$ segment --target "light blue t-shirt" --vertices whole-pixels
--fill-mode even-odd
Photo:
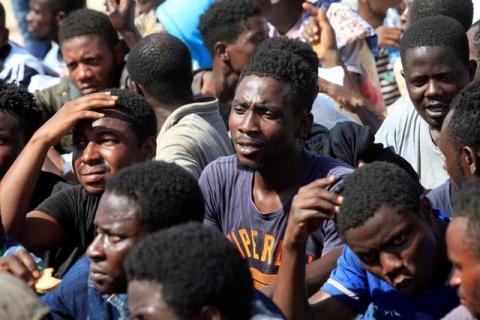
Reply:
[[[414,296],[401,293],[384,281],[378,278],[365,270],[361,261],[348,246],[345,246],[342,255],[338,260],[336,269],[332,272],[329,279],[321,289],[327,293],[360,314],[364,313],[369,305],[373,304],[373,310],[369,310],[369,314],[373,311],[373,318],[378,319],[439,319],[460,304],[456,293],[456,289],[450,287],[446,284],[428,288],[426,292]]]

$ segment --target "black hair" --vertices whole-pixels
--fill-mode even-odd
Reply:
[[[28,91],[13,84],[8,84],[0,80],[0,112],[9,112],[15,115],[19,119],[22,126],[25,143],[29,140],[33,134],[42,124],[42,114],[40,109],[35,101],[34,97]]]
[[[6,24],[6,13],[4,8],[2,4],[0,2],[0,28],[5,28]]]
[[[454,19],[463,25],[464,31],[468,30],[472,24],[474,11],[473,8],[473,4],[471,0],[414,0],[409,10],[409,17],[410,23],[415,23],[420,20],[428,17],[439,16],[446,16]],[[443,30],[449,30],[448,28]]]
[[[195,221],[202,222],[204,217],[204,205],[203,196],[199,186],[195,178],[184,169],[175,164],[157,161],[147,161],[124,168],[106,182],[105,191],[106,192],[125,197],[134,202],[138,207],[136,215],[145,225],[148,232],[153,232],[160,229],[191,221]]]
[[[314,71],[307,61],[300,56],[286,50],[273,49],[265,52],[259,51],[252,57],[243,70],[240,76],[239,83],[246,77],[252,75],[263,77],[271,77],[279,81],[287,83],[291,89],[292,97],[292,102],[298,112],[310,112],[314,101],[318,93],[317,78],[317,70]]]
[[[125,264],[128,280],[146,281],[158,284],[165,301],[170,308],[182,319],[192,319],[205,306],[216,307],[224,319],[237,320],[250,319],[251,305],[253,294],[253,285],[248,265],[237,250],[219,231],[199,223],[188,223],[155,233],[144,238],[128,255]]]
[[[480,20],[479,20],[473,24],[471,28],[477,28],[477,29],[473,36],[473,47],[477,55],[477,57],[480,57]]]
[[[476,150],[480,150],[480,129],[479,125],[480,121],[480,81],[477,81],[466,86],[452,101],[451,106],[452,114],[447,129],[453,143],[457,150],[462,148],[468,146]]]
[[[260,54],[263,52],[267,52],[271,50],[285,50],[297,55],[304,59],[310,66],[315,73],[318,73],[319,61],[317,56],[310,45],[302,41],[285,37],[275,37],[267,40],[261,43],[256,51]]]
[[[143,97],[129,90],[114,88],[105,91],[111,92],[112,95],[118,97],[114,108],[118,109],[128,115],[129,119],[128,124],[137,136],[138,142],[142,142],[151,137],[156,137],[157,133],[157,125],[155,113],[153,109]]]
[[[131,80],[141,85],[148,94],[155,98],[159,102],[169,105],[175,105],[178,101],[182,101],[192,96],[191,84],[193,79],[191,56],[189,51],[182,41],[166,33],[156,33],[148,36],[140,40],[134,47],[128,56],[127,67]]]
[[[373,162],[358,169],[346,178],[344,188],[342,195],[344,199],[340,207],[340,212],[337,217],[337,227],[339,232],[343,234],[348,230],[362,225],[369,219],[383,206],[393,209],[399,214],[418,214],[420,210],[420,200],[422,193],[422,188],[402,169],[394,164],[383,162]]]
[[[460,60],[466,67],[469,62],[469,49],[468,40],[465,30],[459,22],[451,18],[443,16],[437,16],[425,18],[411,25],[407,29],[400,42],[401,53],[401,57],[403,65],[406,65],[405,59],[406,51],[409,49],[421,47],[448,47],[454,49]]]
[[[88,36],[97,36],[112,50],[119,42],[119,38],[117,33],[110,21],[107,15],[98,11],[90,9],[80,9],[72,12],[63,20],[59,30],[59,40],[61,45],[66,41],[77,37]]]
[[[454,217],[463,217],[468,219],[466,227],[466,239],[474,248],[474,250],[478,258],[480,258],[480,199],[479,195],[480,191],[480,179],[474,179],[473,181],[468,183],[457,192],[453,208],[453,213]]]
[[[86,1],[84,0],[48,0],[47,4],[50,10],[55,14],[61,11],[65,12],[65,14],[67,14],[73,11],[87,7],[86,6]]]
[[[260,16],[260,10],[255,4],[254,0],[222,0],[214,3],[200,18],[199,29],[206,47],[213,56],[215,49],[215,44],[220,41],[231,43],[235,41],[241,33],[249,29],[248,19],[254,16]]]

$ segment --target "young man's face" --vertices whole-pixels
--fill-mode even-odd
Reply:
[[[132,314],[135,319],[154,320],[179,320],[180,318],[170,307],[165,301],[161,289],[161,285],[147,281],[134,280],[129,282],[128,287],[128,304]]]
[[[23,128],[19,119],[13,114],[9,112],[4,112],[0,111],[0,179],[1,179],[13,163],[25,145],[26,142],[24,136]]]
[[[48,0],[29,0],[29,11],[26,17],[29,32],[36,38],[40,40],[48,40],[56,38],[53,34],[58,32],[58,23],[56,20],[55,14],[51,11],[48,5]]]
[[[229,126],[240,166],[253,170],[261,170],[273,162],[295,151],[301,119],[305,115],[296,111],[291,98],[291,88],[287,83],[276,80],[271,77],[260,77],[251,75],[242,79],[238,85],[232,105],[229,121]]]
[[[230,60],[230,64],[233,70],[240,74],[250,58],[254,55],[259,44],[268,38],[268,27],[265,18],[259,16],[255,16],[248,19],[248,29],[240,34],[236,40],[232,43],[227,45],[227,51],[229,54]]]
[[[103,43],[101,38],[97,36],[90,35],[73,38],[68,40],[63,43],[61,49],[69,74],[73,80],[76,87],[80,90],[83,95],[99,92],[106,89],[117,87],[119,72],[119,68],[121,57],[117,57],[113,50]]]
[[[145,226],[137,217],[138,208],[134,202],[125,197],[106,192],[102,196],[96,214],[95,223],[97,232],[97,236],[87,250],[87,256],[91,259],[90,268],[90,277],[95,283],[98,290],[103,294],[122,293],[126,291],[127,282],[125,272],[123,268],[123,262],[126,256],[132,247],[140,238],[143,234]]]
[[[399,291],[408,294],[419,293],[427,287],[432,276],[437,249],[437,244],[429,222],[432,217],[424,217],[416,213],[397,214],[397,210],[384,206],[362,225],[353,229],[347,230],[344,234],[345,241],[362,262],[366,270],[388,283]]]
[[[147,160],[152,159],[154,146],[151,144],[153,139],[147,139],[143,142],[139,142],[135,133],[130,127],[128,117],[120,111],[108,109],[104,111],[106,115],[102,118],[94,121],[82,121],[73,129],[73,167],[75,175],[78,181],[85,189],[89,193],[103,193],[106,180],[119,170],[132,164]]]
[[[406,50],[404,71],[407,88],[410,97],[417,111],[422,117],[433,129],[440,130],[444,119],[448,112],[451,101],[473,78],[473,65],[466,66],[452,47],[420,47]]]
[[[454,271],[450,280],[450,285],[458,288],[458,293],[461,303],[469,309],[472,314],[476,317],[480,317],[480,261],[474,249],[478,246],[467,239],[466,229],[468,218],[462,217],[452,219],[447,229],[446,240],[449,260],[453,263]]]

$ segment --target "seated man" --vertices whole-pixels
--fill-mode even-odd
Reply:
[[[242,72],[233,102],[229,122],[236,155],[220,158],[207,166],[199,180],[206,202],[206,224],[220,230],[233,242],[248,261],[256,289],[262,289],[275,281],[282,256],[282,239],[286,227],[290,205],[293,197],[299,188],[319,178],[334,176],[322,187],[331,191],[336,189],[332,186],[350,171],[344,164],[329,158],[314,155],[304,150],[299,138],[306,136],[311,131],[312,121],[311,106],[317,94],[317,74],[303,58],[286,50],[273,50],[254,55]],[[315,260],[308,278],[313,287],[319,287],[334,266],[342,245],[333,222],[329,221],[322,224],[309,240],[307,257],[303,263],[310,263]],[[335,194],[322,189],[325,208],[331,208],[339,199]]]
[[[48,120],[66,103],[83,95],[102,91],[109,88],[120,87],[120,77],[124,63],[125,52],[123,43],[119,41],[117,32],[106,15],[98,11],[87,9],[80,9],[69,14],[62,22],[58,36],[62,55],[68,70],[68,76],[63,78],[60,83],[54,86],[34,93],[36,99],[42,111],[44,121]]]
[[[35,133],[3,178],[0,189],[1,217],[6,233],[21,242],[29,251],[40,252],[52,249],[47,264],[55,269],[58,278],[85,252],[88,245],[93,241],[95,230],[93,222],[96,209],[106,181],[109,177],[122,168],[132,164],[152,159],[155,154],[156,121],[154,111],[143,98],[130,91],[112,89],[111,92],[87,95],[65,105]],[[25,199],[31,198],[46,155],[51,146],[55,145],[61,137],[72,129],[74,145],[73,160],[73,170],[80,185],[66,189],[48,198],[32,211],[29,210]]]
[[[454,217],[447,230],[446,239],[449,259],[453,262],[454,271],[450,279],[450,285],[456,288],[462,305],[453,310],[448,315],[443,318],[444,320],[471,319],[478,319],[480,316],[480,295],[479,291],[480,283],[479,261],[480,221],[480,198],[478,197],[480,190],[479,180],[469,184],[469,185],[458,194],[454,208]]]
[[[447,173],[443,168],[444,157],[438,147],[441,126],[445,117],[448,112],[450,103],[457,93],[473,79],[476,67],[475,61],[469,60],[468,43],[464,28],[460,23],[453,19],[442,16],[426,18],[412,24],[407,30],[401,40],[401,55],[405,78],[409,97],[404,96],[395,104],[389,108],[389,114],[380,128],[376,135],[376,142],[381,143],[386,147],[391,146],[395,152],[407,160],[417,172],[423,186],[428,189],[434,188],[445,182],[448,177]]]
[[[254,293],[251,277],[246,262],[232,244],[218,232],[200,224],[192,222],[154,233],[146,237],[128,254],[125,265],[129,282],[128,286],[129,306],[133,316],[139,319],[226,319],[234,320],[257,319],[283,319],[283,315],[268,310],[268,308],[276,310],[276,306],[259,293]],[[257,303],[252,308],[252,299]]]
[[[445,157],[445,167],[450,177],[448,181],[442,185],[430,191],[427,196],[431,202],[433,207],[441,210],[449,216],[452,216],[452,209],[455,198],[455,193],[463,187],[466,183],[478,178],[480,175],[480,129],[477,125],[480,120],[480,82],[474,82],[462,90],[451,103],[451,109],[444,120],[440,136],[440,147]]]
[[[122,170],[107,182],[96,213],[95,222],[97,233],[95,240],[88,248],[86,257],[80,259],[65,276],[58,288],[44,296],[41,300],[51,311],[55,319],[127,319],[129,314],[126,302],[127,283],[123,263],[127,254],[143,237],[159,230],[190,221],[202,222],[204,214],[202,194],[195,179],[184,170],[176,165],[162,162],[145,162]]]
[[[329,279],[318,293],[309,300],[313,304],[309,306],[305,292],[303,259],[305,255],[305,245],[308,235],[322,220],[335,218],[317,206],[310,210],[303,210],[302,203],[318,199],[318,190],[312,189],[301,190],[293,204],[289,223],[284,239],[283,262],[280,269],[279,278],[274,294],[274,301],[290,319],[351,319],[358,314],[364,314],[370,304],[366,317],[376,319],[438,319],[457,306],[459,302],[454,290],[446,284],[452,268],[447,256],[445,245],[445,234],[449,219],[432,209],[428,200],[422,196],[422,190],[406,172],[392,164],[377,162],[360,168],[346,179],[342,195],[343,199],[337,219],[337,227],[346,244],[343,253]]]
[[[14,83],[24,88],[28,87],[31,80],[32,76],[39,74],[45,74],[46,71],[44,67],[38,59],[32,55],[25,49],[10,41],[9,40],[9,31],[6,27],[6,17],[5,10],[2,4],[0,2],[0,80],[9,83]]]
[[[192,86],[195,95],[208,95],[217,97],[220,105],[220,112],[224,121],[228,126],[228,117],[230,113],[231,104],[240,73],[248,61],[255,53],[258,45],[268,37],[268,31],[266,21],[261,15],[259,9],[255,4],[254,0],[227,0],[216,2],[201,16],[199,27],[203,40],[212,57],[213,62],[211,70],[204,70],[195,74]]]
[[[138,42],[134,47],[128,57],[127,66],[135,90],[144,97],[153,107],[157,116],[157,125],[160,130],[157,140],[156,160],[161,160],[175,163],[183,167],[197,179],[207,164],[219,157],[233,154],[233,149],[227,131],[219,113],[218,100],[211,97],[199,100],[194,100],[191,88],[192,76],[191,58],[187,47],[179,40],[167,33],[149,35]]]

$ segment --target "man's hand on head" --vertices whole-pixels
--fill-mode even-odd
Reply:
[[[32,257],[26,250],[23,249],[11,255],[0,258],[0,271],[8,272],[20,278],[24,281],[32,288],[35,282],[41,275],[41,274],[34,261]]]
[[[340,205],[343,199],[340,195],[333,193],[326,189],[337,182],[337,177],[331,176],[327,178],[319,179],[299,189],[298,193],[294,196],[289,214],[289,220],[284,238],[284,245],[290,245],[295,246],[299,245],[303,246],[309,235],[317,229],[323,221],[333,219],[340,209]]]
[[[88,119],[93,120],[103,118],[104,114],[93,109],[110,108],[114,106],[118,98],[112,95],[108,92],[97,93],[86,95],[67,103],[51,118],[36,131],[32,139],[40,139],[50,146],[56,145],[64,135],[66,135],[79,121]]]

